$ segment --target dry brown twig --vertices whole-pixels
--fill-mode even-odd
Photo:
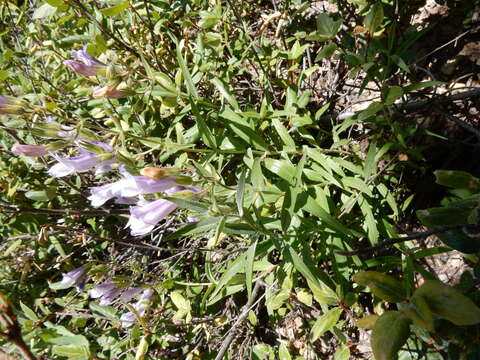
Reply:
[[[9,342],[16,346],[19,351],[25,360],[37,360],[37,357],[32,353],[27,345],[24,341],[21,334],[21,328],[10,304],[4,295],[0,293],[0,322],[3,328],[3,331],[0,331],[0,336],[4,338]]]

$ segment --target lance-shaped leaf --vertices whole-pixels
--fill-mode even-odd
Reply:
[[[406,342],[410,334],[409,321],[404,315],[396,311],[387,311],[379,317],[372,332],[371,343],[372,349],[376,360],[395,360],[398,358],[397,354],[399,350]]]
[[[454,188],[469,189],[476,190],[480,189],[480,179],[473,176],[470,173],[462,171],[438,170],[434,172],[436,177],[436,181],[438,184]]]
[[[381,273],[373,271],[365,271],[357,273],[353,276],[353,280],[360,285],[369,287],[372,293],[383,300],[390,302],[403,302],[406,298],[406,291],[402,283],[394,278],[388,275]]]
[[[372,6],[369,12],[365,17],[364,20],[364,24],[370,34],[374,35],[373,34],[378,28],[382,23],[384,16],[383,6],[382,5],[380,1]]]
[[[379,317],[378,315],[372,314],[373,315],[369,315],[357,320],[355,324],[358,327],[371,330],[373,329]]]
[[[435,280],[428,280],[420,287],[415,292],[413,297],[417,302],[419,297],[422,297],[426,302],[433,313],[438,316],[451,322],[456,325],[463,326],[473,325],[480,323],[480,308],[476,306],[473,301],[452,287],[444,284],[442,282]]]
[[[474,209],[467,204],[460,204],[459,202],[458,206],[444,207],[426,209],[426,210],[417,210],[417,216],[423,224],[430,228],[447,225],[464,224],[470,216],[473,210]],[[449,230],[437,234],[441,241],[452,248],[464,253],[474,253],[480,250],[480,242],[478,238],[468,236],[465,232],[460,229],[456,230]]]
[[[434,331],[434,316],[427,302],[422,296],[417,296],[412,298],[410,303],[408,307],[402,310],[406,315],[413,323],[415,325],[424,329],[428,331]]]

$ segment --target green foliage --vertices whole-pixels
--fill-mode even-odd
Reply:
[[[456,333],[457,340],[464,347],[463,352],[467,353],[473,349],[472,345],[471,332],[467,326],[475,325],[478,329],[480,322],[480,308],[469,298],[456,289],[437,280],[428,280],[415,290],[409,299],[399,297],[395,299],[390,295],[395,289],[395,283],[401,289],[401,282],[387,275],[371,271],[366,271],[361,273],[357,273],[352,279],[361,285],[367,285],[374,294],[387,301],[402,303],[398,305],[399,311],[386,311],[381,316],[371,315],[359,320],[357,326],[373,329],[371,340],[372,348],[376,359],[394,360],[398,358],[398,353],[400,349],[407,341],[411,333],[410,324],[423,330],[430,332],[431,336],[450,337],[452,334],[445,334],[446,329],[452,333]],[[450,323],[441,323],[442,318]],[[457,325],[455,330],[451,331],[453,325]],[[388,289],[386,293],[383,289]]]
[[[449,250],[446,246],[420,250],[398,245],[399,253],[379,259],[339,254],[395,235],[394,224],[406,214],[414,196],[399,179],[402,172],[422,157],[422,149],[410,145],[419,128],[393,121],[393,104],[415,92],[443,84],[437,81],[421,81],[405,86],[397,81],[410,72],[411,46],[427,32],[412,28],[397,38],[392,5],[384,2],[347,1],[331,12],[319,12],[312,2],[283,0],[273,7],[262,2],[152,0],[148,1],[6,1],[0,5],[0,95],[9,97],[0,99],[0,194],[2,247],[0,291],[8,296],[22,330],[23,339],[36,356],[52,359],[133,359],[164,358],[215,359],[230,331],[238,335],[223,357],[265,359],[347,359],[356,354],[357,328],[351,320],[374,304],[362,302],[352,279],[384,301],[412,303],[397,312],[389,311],[362,324],[374,330],[372,342],[377,359],[392,359],[409,335],[407,320],[423,330],[435,332],[437,317],[465,326],[464,313],[446,313],[431,296],[447,293],[453,302],[476,314],[477,305],[448,287],[423,296],[421,288],[413,292],[416,273],[429,277],[419,259]],[[458,190],[440,207],[417,212],[426,227],[477,223],[478,179],[464,172],[436,171],[437,183]],[[169,177],[182,187],[196,186],[198,191],[141,193],[141,198],[121,197],[93,207],[92,189],[124,179],[123,171],[156,180]],[[133,210],[125,202],[151,202],[163,199],[177,210],[158,222],[149,233],[133,237],[125,226],[132,226]],[[336,83],[322,87],[321,78],[336,77],[344,85],[358,78],[358,96],[373,83],[378,86],[377,101],[349,116],[338,115],[347,106]],[[58,178],[47,172],[61,158],[77,156],[86,152],[100,161],[115,161],[112,171],[101,174],[83,168]],[[479,252],[476,237],[462,227],[439,235],[447,246],[469,253]],[[89,77],[72,71],[68,63],[81,48],[103,63]],[[11,149],[14,144],[46,145],[50,154],[37,158],[20,155]],[[93,295],[98,285],[111,283],[118,292],[111,303]],[[85,284],[68,284],[66,275],[83,265]],[[119,294],[138,288],[133,301],[121,298]],[[2,336],[2,347],[13,354],[15,345]],[[382,327],[392,328],[395,335],[385,342]],[[402,282],[385,273],[404,273]],[[417,339],[426,354],[432,347]],[[141,304],[144,291],[152,291],[151,296]],[[328,66],[339,73],[324,76]]]
[[[407,340],[410,334],[408,319],[400,313],[396,311],[387,311],[380,316],[376,322],[372,334],[372,338],[371,340],[373,353],[376,359],[381,360],[394,360],[398,359],[397,353]]]

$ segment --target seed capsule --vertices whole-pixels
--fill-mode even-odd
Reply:
[[[140,170],[141,175],[148,177],[152,179],[157,179],[157,180],[165,178],[167,175],[167,171],[164,169],[157,167],[146,167]]]

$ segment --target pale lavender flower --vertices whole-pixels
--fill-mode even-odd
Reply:
[[[130,288],[132,289],[117,288],[115,283],[111,282],[106,282],[96,286],[89,291],[89,295],[93,298],[100,298],[99,305],[104,306],[111,304],[115,299],[119,297],[119,301],[126,302],[130,300],[139,293],[141,292],[142,288]]]
[[[93,88],[93,98],[104,98],[115,99],[122,98],[128,95],[127,94],[127,93],[120,90],[117,90],[116,86],[106,86],[100,87],[102,86],[97,86]]]
[[[158,180],[149,178],[144,176],[133,176],[124,170],[120,170],[125,177],[113,183],[107,184],[100,186],[90,188],[91,194],[89,198],[93,207],[99,207],[112,198],[116,198],[119,203],[131,203],[131,199],[139,195],[161,192],[173,187],[176,186],[175,179],[170,178],[166,178]]]
[[[62,158],[56,155],[52,154],[52,156],[59,162],[48,170],[48,174],[54,177],[62,177],[78,172],[84,172],[96,167],[100,163],[100,159],[94,153],[87,151],[83,149],[80,149],[80,155],[72,157],[66,158]]]
[[[192,224],[200,221],[199,218],[194,217],[190,216],[187,216],[187,224]]]
[[[152,231],[157,223],[167,216],[177,208],[177,205],[165,199],[159,199],[143,205],[130,207],[130,217],[126,227],[130,227],[132,237],[133,236],[143,235]]]
[[[95,298],[99,298],[110,292],[116,288],[115,283],[111,282],[107,282],[98,285],[92,288],[89,292],[90,297]]]
[[[19,114],[23,112],[25,104],[20,100],[16,98],[10,96],[6,96],[0,95],[0,114]]]
[[[139,293],[143,290],[142,289],[138,287],[134,287],[127,290],[121,295],[120,300],[122,302],[127,302],[129,301]]]
[[[80,148],[80,155],[67,158],[63,158],[54,154],[50,154],[59,162],[48,170],[49,175],[56,177],[63,177],[78,172],[83,172],[95,168],[97,176],[112,169],[112,165],[116,163],[116,159],[112,158],[107,160],[103,160],[96,154],[90,151]],[[112,147],[104,143],[96,141],[87,141],[100,147],[107,152],[113,151]]]
[[[37,157],[46,155],[48,152],[48,148],[47,146],[39,145],[33,145],[17,144],[12,147],[11,150],[14,154],[32,157]]]
[[[121,315],[120,319],[122,326],[122,327],[127,328],[131,326],[132,326],[136,319],[135,314],[131,312],[124,313],[126,314]]]
[[[85,46],[82,50],[76,51],[72,51],[71,55],[79,61],[67,60],[63,62],[68,68],[77,73],[84,76],[95,76],[99,74],[104,72],[107,65],[101,62],[94,57],[88,54]]]
[[[150,303],[151,298],[153,294],[153,289],[146,289],[142,294],[138,302],[132,307],[136,310],[140,316],[144,315]],[[127,312],[121,316],[120,320],[124,328],[132,326],[136,318],[132,312]]]
[[[130,199],[130,194],[134,194],[131,196],[136,196],[137,193],[136,188],[134,183],[128,179],[122,179],[112,183],[90,188],[91,195],[87,198],[90,200],[93,207],[97,207],[101,206],[106,202],[111,199],[116,197],[118,199]]]
[[[69,272],[62,274],[62,279],[60,283],[62,285],[66,287],[70,287],[75,286],[77,290],[77,291],[81,291],[84,285],[86,278],[85,268],[83,266],[78,268],[77,268]]]
[[[112,301],[116,298],[121,294],[123,290],[121,289],[114,289],[109,292],[103,295],[100,299],[99,305],[104,306],[106,306],[112,303]]]

